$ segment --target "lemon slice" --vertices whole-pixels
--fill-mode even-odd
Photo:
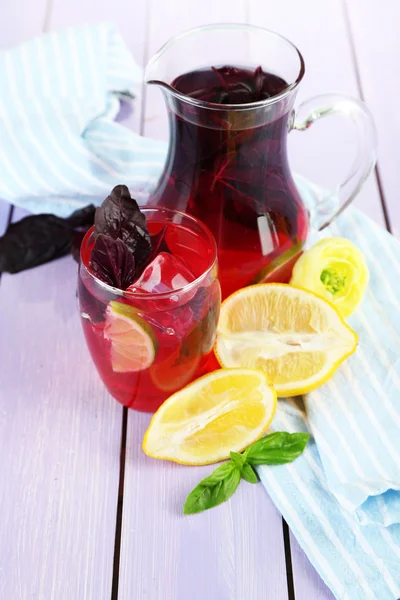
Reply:
[[[302,255],[296,263],[293,270],[291,284],[314,292],[333,303],[343,317],[349,316],[359,305],[364,295],[369,279],[369,271],[364,256],[356,246],[348,239],[336,237],[330,237],[320,241]]]
[[[136,372],[141,371],[150,367],[154,360],[156,352],[156,339],[153,331],[150,325],[139,316],[134,308],[123,303],[112,301],[107,305],[104,332],[104,337],[111,341],[111,361],[114,372]]]
[[[215,348],[216,355],[222,367],[249,367],[262,370],[266,375],[269,384],[274,386],[279,397],[284,397],[303,394],[321,385],[330,378],[343,360],[355,351],[357,344],[357,336],[344,322],[335,308],[326,301],[312,293],[286,284],[259,284],[239,290],[232,295],[222,304]]]
[[[232,450],[238,452],[244,449],[264,434],[271,422],[276,410],[276,393],[268,384],[265,376],[262,372],[251,369],[226,369],[215,371],[197,380],[172,396],[160,407],[153,417],[143,441],[143,449],[146,454],[154,458],[171,460],[182,464],[197,465],[209,464],[228,458]]]

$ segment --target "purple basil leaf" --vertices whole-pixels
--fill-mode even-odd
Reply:
[[[119,239],[125,244],[127,248],[135,257],[135,265],[138,267],[146,262],[151,252],[151,246],[150,235],[147,229],[145,216],[140,210],[138,204],[131,196],[128,188],[124,185],[117,185],[112,191],[95,213],[95,235],[105,234],[115,240]]]
[[[16,273],[40,265],[68,254],[72,247],[74,258],[79,255],[80,244],[88,228],[93,225],[95,208],[92,204],[76,211],[69,218],[63,218],[50,214],[30,215],[17,222],[10,224],[4,236],[0,238],[0,272]]]
[[[81,209],[78,209],[67,218],[66,221],[75,228],[72,239],[71,253],[74,259],[79,263],[80,259],[80,249],[82,241],[88,230],[94,223],[94,219],[96,208],[94,205],[89,205]]]
[[[119,239],[115,239],[101,233],[97,238],[91,254],[91,261],[90,265],[95,275],[102,281],[114,287],[124,290],[133,282],[135,275],[135,261],[133,256],[124,242]]]
[[[89,205],[84,207],[73,212],[69,217],[65,219],[73,228],[89,228],[94,224],[94,220],[96,209],[95,205]]]
[[[148,265],[155,259],[158,254],[162,252],[171,253],[171,252],[165,240],[165,235],[167,228],[165,225],[157,234],[151,235],[151,251],[146,261],[141,264],[136,270],[135,274],[136,278],[140,277],[140,276]]]
[[[69,253],[74,232],[73,228],[66,220],[51,214],[29,215],[16,223],[11,223],[6,232],[0,239],[0,272],[16,273],[45,263]]]

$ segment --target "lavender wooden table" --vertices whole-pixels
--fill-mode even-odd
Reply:
[[[202,515],[181,518],[181,505],[188,491],[210,468],[187,468],[147,459],[140,450],[140,441],[150,416],[123,410],[105,391],[94,370],[84,344],[77,315],[75,292],[76,265],[69,258],[14,276],[2,275],[0,287],[0,516],[0,598],[6,600],[117,600],[294,600],[328,600],[333,598],[290,533],[262,486],[243,486],[229,503]],[[397,201],[398,164],[391,156],[397,156],[400,122],[397,111],[400,83],[396,75],[400,41],[392,25],[400,20],[400,4],[394,0],[246,0],[161,1],[105,0],[15,0],[1,3],[0,44],[3,49],[45,31],[79,23],[106,20],[116,22],[138,62],[144,65],[153,52],[172,35],[194,25],[228,20],[253,23],[280,31],[300,46],[309,70],[299,98],[323,91],[340,90],[364,97],[376,117],[380,141],[380,166],[355,203],[382,225],[400,235],[400,210]],[[322,123],[307,135],[290,136],[292,167],[322,183],[335,183],[353,152],[349,135],[340,122],[333,125]],[[166,123],[163,102],[156,90],[147,90],[126,125],[148,136],[166,137]],[[0,234],[10,219],[18,219],[22,213],[0,201]]]

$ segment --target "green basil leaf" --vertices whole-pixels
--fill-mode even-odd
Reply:
[[[228,462],[219,467],[209,476],[201,481],[192,491],[187,498],[183,510],[184,514],[194,514],[216,506],[229,499],[235,492],[239,484],[241,477],[240,471],[233,462]]]
[[[241,475],[241,477],[250,483],[258,483],[258,477],[254,470],[252,466],[247,463],[245,463],[242,468]]]
[[[301,455],[305,448],[310,437],[308,433],[295,433],[291,434],[287,432],[275,432],[259,440],[250,446],[244,454],[246,461],[252,465],[277,465],[291,462]]]
[[[222,464],[218,467],[208,476],[204,479],[200,481],[198,485],[206,484],[209,485],[213,485],[224,479],[235,469],[235,465],[230,461],[229,461]]]
[[[246,461],[246,459],[244,455],[233,451],[230,452],[230,457],[232,461],[236,466],[239,470],[241,470]]]

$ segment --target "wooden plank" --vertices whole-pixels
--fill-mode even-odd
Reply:
[[[5,274],[2,278],[0,301],[1,312],[0,365],[0,470],[7,484],[0,490],[0,508],[3,526],[0,533],[0,597],[5,598],[90,598],[109,599],[111,594],[115,530],[118,493],[122,409],[105,391],[91,362],[80,327],[75,294],[77,267],[69,256],[54,263],[13,276]],[[1,21],[1,46],[9,46],[40,33],[47,21],[45,13],[46,2],[39,0],[33,4],[20,0],[6,6],[7,15]],[[72,11],[78,14],[83,5],[75,1]],[[18,210],[14,218],[19,219],[23,213]]]
[[[46,11],[49,0],[36,0],[33,2],[30,0],[17,0],[10,2],[1,2],[0,33],[0,49],[6,49],[14,46],[41,33],[46,19]]]
[[[346,32],[346,25],[340,4],[335,0],[294,2],[290,0],[250,0],[250,22],[277,31],[295,43],[303,54],[306,66],[306,74],[300,89],[297,103],[314,95],[332,91],[339,91],[358,96],[357,81],[352,60],[351,48]],[[305,175],[314,181],[329,186],[335,186],[346,174],[354,155],[355,143],[351,126],[343,119],[333,117],[319,122],[306,132],[293,132],[289,137],[290,160],[293,170]],[[381,224],[384,223],[380,200],[375,178],[371,177],[355,201],[356,205]],[[360,0],[360,7],[365,4]]]
[[[1,366],[0,371],[0,446],[1,450],[0,469],[7,482],[0,492],[0,508],[3,524],[0,534],[0,597],[5,598],[56,598],[60,600],[75,598],[109,599],[111,594],[120,461],[122,409],[106,392],[91,362],[80,327],[75,294],[77,267],[69,256],[54,263],[14,276],[4,275],[0,299],[2,332],[0,343]],[[142,55],[144,30],[144,8],[131,6],[122,1],[112,6],[104,2],[69,2],[67,6],[56,0],[48,25],[51,30],[96,19],[112,21],[119,7],[121,29],[130,42],[131,51]],[[27,14],[22,0],[7,8],[11,15],[6,27],[15,22],[15,43],[37,33],[33,24],[30,31],[16,21],[16,15]],[[131,127],[138,129],[140,107],[137,103],[137,114],[129,119]],[[9,45],[9,38],[1,36],[3,45]],[[14,217],[18,218],[23,214],[19,210]],[[34,12],[39,13],[37,1]]]
[[[287,0],[276,2],[272,0],[250,0],[250,22],[279,32],[295,43],[303,54],[306,66],[306,75],[299,93],[298,102],[316,94],[338,90],[358,97],[357,80],[353,63],[350,41],[347,36],[346,24],[340,4],[335,0],[326,0],[322,3],[315,0],[304,0],[300,3]],[[346,172],[352,159],[351,136],[349,125],[342,119],[333,118],[320,121],[305,133],[293,132],[289,137],[289,145],[292,169],[320,183],[334,185]],[[292,564],[296,600],[332,600],[332,594],[321,580],[292,535],[291,536]],[[371,176],[354,203],[375,220],[384,226],[384,221],[375,177]],[[364,2],[360,0],[360,9]]]
[[[400,82],[397,75],[400,52],[400,41],[396,26],[400,18],[400,2],[388,0],[381,2],[377,0],[348,0],[346,4],[358,63],[358,69],[364,96],[373,113],[377,125],[379,146],[378,151],[378,159],[383,191],[388,210],[392,231],[396,236],[400,238],[400,208],[398,200],[398,163],[400,131],[400,122],[398,110],[398,99],[400,92]]]
[[[291,533],[291,550],[295,590],[295,596],[296,600],[336,600],[332,593],[319,576],[298,543],[295,537]]]
[[[212,467],[192,468],[151,460],[144,455],[140,448],[142,437],[151,417],[129,411],[127,441],[120,571],[119,596],[122,600],[141,598],[152,600],[167,598],[201,600],[205,598],[222,600],[248,598],[255,600],[269,598],[284,600],[288,598],[284,549],[281,517],[262,487],[243,483],[233,499],[228,503],[209,512],[191,517],[182,517],[182,507],[185,497],[199,480],[211,471]],[[188,28],[207,23],[227,20],[227,6],[208,0],[198,3],[180,3],[176,0],[171,3],[153,2],[149,21],[148,52],[149,57],[170,37]],[[163,100],[158,90],[147,89],[146,97],[144,134],[166,140],[168,131]],[[229,21],[246,21],[246,1],[236,0],[229,3]]]
[[[248,598],[254,600],[269,598],[287,600],[286,572],[282,541],[281,517],[270,501],[261,485],[242,484],[230,502],[210,511],[192,516],[183,517],[182,508],[186,496],[199,481],[213,470],[213,466],[192,468],[150,459],[141,451],[141,441],[150,419],[150,415],[129,412],[122,537],[119,598],[125,600],[145,598],[149,600],[163,599],[190,600],[226,600]]]
[[[0,598],[56,598],[60,600],[75,598],[110,599],[111,588],[119,471],[120,441],[122,409],[106,392],[91,362],[79,321],[76,296],[77,265],[70,256],[48,264],[16,275],[3,274],[0,295],[1,333],[0,342],[0,468],[3,484],[0,488],[0,512],[3,518],[0,533]],[[17,210],[14,219],[18,219],[24,214]]]

